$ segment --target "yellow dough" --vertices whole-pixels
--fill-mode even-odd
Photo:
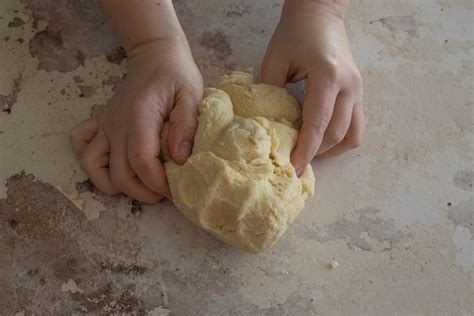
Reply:
[[[183,166],[172,162],[165,151],[165,169],[174,202],[181,212],[195,224],[224,241],[243,250],[254,253],[262,251],[274,244],[283,234],[303,208],[305,199],[314,194],[314,177],[311,166],[307,166],[299,179],[289,159],[290,154],[296,142],[300,115],[300,107],[296,99],[287,93],[285,89],[265,84],[253,84],[252,75],[242,72],[234,72],[221,78],[218,88],[206,88],[204,98],[199,108],[198,118],[199,124],[195,137],[192,154]]]

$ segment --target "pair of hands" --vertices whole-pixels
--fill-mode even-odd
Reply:
[[[167,143],[172,157],[179,164],[184,163],[190,154],[197,125],[197,108],[202,98],[204,84],[184,35],[151,41],[128,51],[128,76],[97,118],[91,118],[79,124],[70,131],[70,138],[74,152],[82,168],[96,186],[107,194],[124,193],[137,200],[153,204],[165,196],[171,199],[162,163],[158,158],[160,151],[159,135],[164,121],[169,120],[170,126]],[[298,174],[315,156],[323,158],[334,156],[360,145],[364,127],[362,104],[362,79],[352,58],[342,17],[326,6],[313,5],[307,8],[285,5],[284,13],[270,42],[261,66],[262,82],[284,87],[287,82],[306,81],[302,115],[303,121],[297,144],[292,153],[291,160]]]

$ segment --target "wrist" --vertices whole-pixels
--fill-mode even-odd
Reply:
[[[330,15],[335,17],[343,21],[345,17],[346,12],[349,5],[349,0],[285,0],[282,15],[297,13],[304,13],[308,15]]]
[[[166,68],[171,60],[178,60],[184,64],[190,59],[193,60],[192,55],[187,41],[184,34],[180,36],[161,38],[148,41],[133,47],[128,51],[127,56],[128,70],[130,74],[138,72],[141,76],[145,76],[146,73],[152,74],[158,69]]]
[[[170,36],[151,39],[138,43],[134,46],[130,47],[127,53],[128,59],[133,59],[139,56],[144,55],[154,55],[161,54],[165,55],[167,54],[180,55],[190,52],[190,49],[186,37],[183,33]]]
[[[157,47],[165,45],[166,42],[168,45],[175,44],[184,44],[186,47],[188,44],[184,32],[180,29],[173,30],[169,29],[164,35],[163,32],[158,32],[155,34],[151,34],[147,37],[133,38],[125,48],[128,57],[133,56],[136,52],[144,50],[153,50]]]
[[[136,47],[142,46],[148,43],[163,39],[182,37],[183,31],[177,17],[171,0],[162,0],[158,2],[154,0],[128,1],[130,0],[101,0],[102,8],[103,12],[122,44],[128,54]]]

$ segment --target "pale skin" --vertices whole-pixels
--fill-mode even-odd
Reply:
[[[164,121],[170,122],[167,145],[174,161],[182,165],[191,154],[193,139],[197,126],[197,109],[203,93],[202,77],[194,61],[184,33],[179,23],[170,0],[151,1],[101,0],[104,14],[121,41],[128,55],[128,74],[121,86],[98,116],[84,121],[70,130],[70,138],[74,152],[84,171],[98,188],[108,194],[124,193],[132,198],[147,203],[155,203],[165,196],[171,199],[163,166],[158,157],[160,150],[159,136]],[[344,18],[349,0],[286,0],[280,21],[267,48],[261,67],[262,82],[284,87],[287,83],[305,80],[305,91],[302,115],[303,122],[297,143],[290,157],[298,175],[313,158],[333,157],[360,145],[364,129],[364,116],[362,108],[362,78],[353,60],[344,25]]]

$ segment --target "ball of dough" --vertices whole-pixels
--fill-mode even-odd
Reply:
[[[300,107],[296,99],[290,95],[285,89],[265,84],[253,84],[252,75],[242,72],[234,72],[221,78],[218,88],[206,88],[204,98],[198,109],[198,125],[192,153],[185,164],[179,165],[170,160],[165,153],[165,169],[174,203],[186,217],[198,226],[224,241],[243,250],[254,253],[262,251],[274,244],[283,234],[304,206],[304,201],[314,194],[314,176],[310,165],[304,169],[301,177],[297,177],[294,167],[290,164],[290,154],[296,142],[300,115]]]

